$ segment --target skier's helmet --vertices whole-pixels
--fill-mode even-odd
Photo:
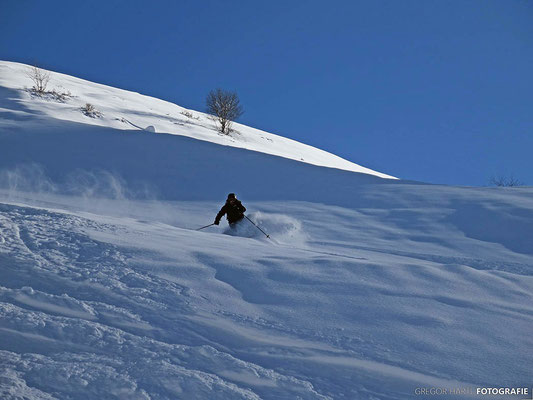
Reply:
[[[234,193],[229,193],[227,198],[230,199],[235,199],[236,197]]]

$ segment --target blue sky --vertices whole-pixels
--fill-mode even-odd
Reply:
[[[533,186],[533,1],[432,1],[196,1],[52,1],[0,0],[0,59],[38,64],[49,69],[172,101],[185,107],[203,111],[206,93],[217,87],[237,91],[245,110],[240,122],[325,149],[364,166],[403,178],[436,183],[467,185],[486,185],[491,175],[511,175]]]

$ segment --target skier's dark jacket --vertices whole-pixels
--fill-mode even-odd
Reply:
[[[235,198],[232,198],[227,200],[225,204],[220,210],[217,215],[215,219],[215,224],[219,225],[218,224],[223,215],[226,214],[228,222],[232,224],[239,221],[244,217],[244,213],[246,209],[241,203],[240,201]]]

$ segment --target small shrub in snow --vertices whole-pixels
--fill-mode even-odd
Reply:
[[[490,180],[490,184],[495,186],[502,187],[511,187],[522,186],[525,184],[524,183],[520,181],[513,176],[512,175],[508,177],[504,176],[492,176]]]
[[[63,92],[58,91],[55,89],[51,91],[38,92],[34,88],[30,88],[29,92],[32,97],[37,97],[41,99],[55,101],[62,103],[66,103],[69,99],[73,97],[69,91]]]
[[[64,103],[73,96],[69,91],[59,91],[58,89],[54,89],[50,91],[47,90],[47,87],[50,80],[50,73],[42,70],[36,66],[30,68],[27,72],[27,76],[32,80],[34,84],[29,91],[31,95],[40,97],[48,100],[52,100]]]
[[[180,112],[181,114],[190,119],[194,119],[198,120],[200,118],[197,116],[195,117],[192,112],[191,112],[187,110],[184,110]]]
[[[50,80],[50,73],[42,70],[36,66],[29,68],[27,76],[33,81],[34,85],[31,90],[36,94],[42,95],[46,93],[46,89],[48,84]]]
[[[87,103],[86,104],[86,105],[81,108],[81,111],[87,116],[93,118],[98,118],[103,114],[97,110],[96,109],[93,104]]]
[[[47,92],[46,93],[49,97],[56,101],[58,101],[62,103],[64,103],[69,99],[73,96],[72,95],[70,91],[62,92],[60,92],[55,89],[54,90]]]

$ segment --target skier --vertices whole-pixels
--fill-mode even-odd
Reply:
[[[236,223],[244,218],[244,213],[246,209],[236,197],[234,193],[229,193],[225,204],[220,210],[216,216],[214,224],[219,225],[220,220],[225,213],[230,226],[230,227],[234,227]]]

